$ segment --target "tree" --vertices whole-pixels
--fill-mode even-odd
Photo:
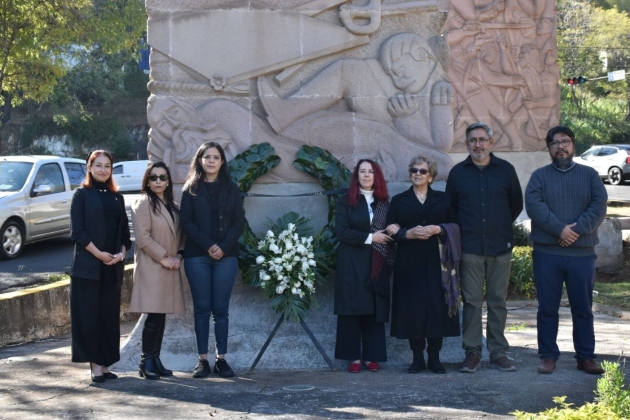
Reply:
[[[96,45],[108,54],[123,50],[134,50],[144,30],[146,17],[142,0],[0,0],[0,85],[1,99],[4,106],[2,121],[6,122],[10,117],[10,107],[25,100],[42,101],[49,97],[57,81],[73,65],[75,52],[90,50]]]

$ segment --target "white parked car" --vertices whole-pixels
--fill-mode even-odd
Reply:
[[[70,232],[70,208],[73,192],[85,178],[86,162],[79,159],[50,156],[5,156],[0,158],[0,259],[16,258],[21,252],[25,244],[66,234]]]
[[[151,162],[148,160],[140,160],[138,161],[127,161],[115,163],[113,167],[113,175],[115,183],[118,185],[120,192],[141,191],[143,177],[147,167]]]
[[[610,144],[608,145],[598,145],[592,147],[575,159],[576,162],[594,168],[599,174],[602,179],[607,179],[613,185],[623,184],[626,179],[630,179],[630,145],[626,144]]]

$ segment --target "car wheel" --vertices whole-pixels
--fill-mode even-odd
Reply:
[[[12,259],[18,257],[23,249],[25,236],[22,226],[17,221],[9,221],[0,229],[0,237],[1,245],[0,252],[0,259]]]
[[[624,178],[623,172],[622,172],[620,168],[616,167],[611,167],[608,171],[608,180],[611,185],[618,185],[623,182]]]

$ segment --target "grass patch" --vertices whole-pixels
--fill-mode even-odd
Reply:
[[[597,303],[616,307],[625,310],[630,310],[630,282],[626,282],[606,283],[596,282],[595,289],[598,293],[593,299]]]
[[[515,324],[514,323],[506,327],[506,331],[510,332],[514,332],[526,330],[528,328],[526,324],[525,323]]]

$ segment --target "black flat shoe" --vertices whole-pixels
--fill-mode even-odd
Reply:
[[[103,372],[103,375],[105,379],[117,379],[118,377],[119,376],[112,372]]]
[[[225,359],[220,358],[216,360],[214,368],[214,373],[215,373],[222,377],[233,377],[234,373],[231,367],[230,367]]]
[[[105,376],[103,375],[98,376],[94,376],[90,369],[91,379],[93,383],[105,383]]]

